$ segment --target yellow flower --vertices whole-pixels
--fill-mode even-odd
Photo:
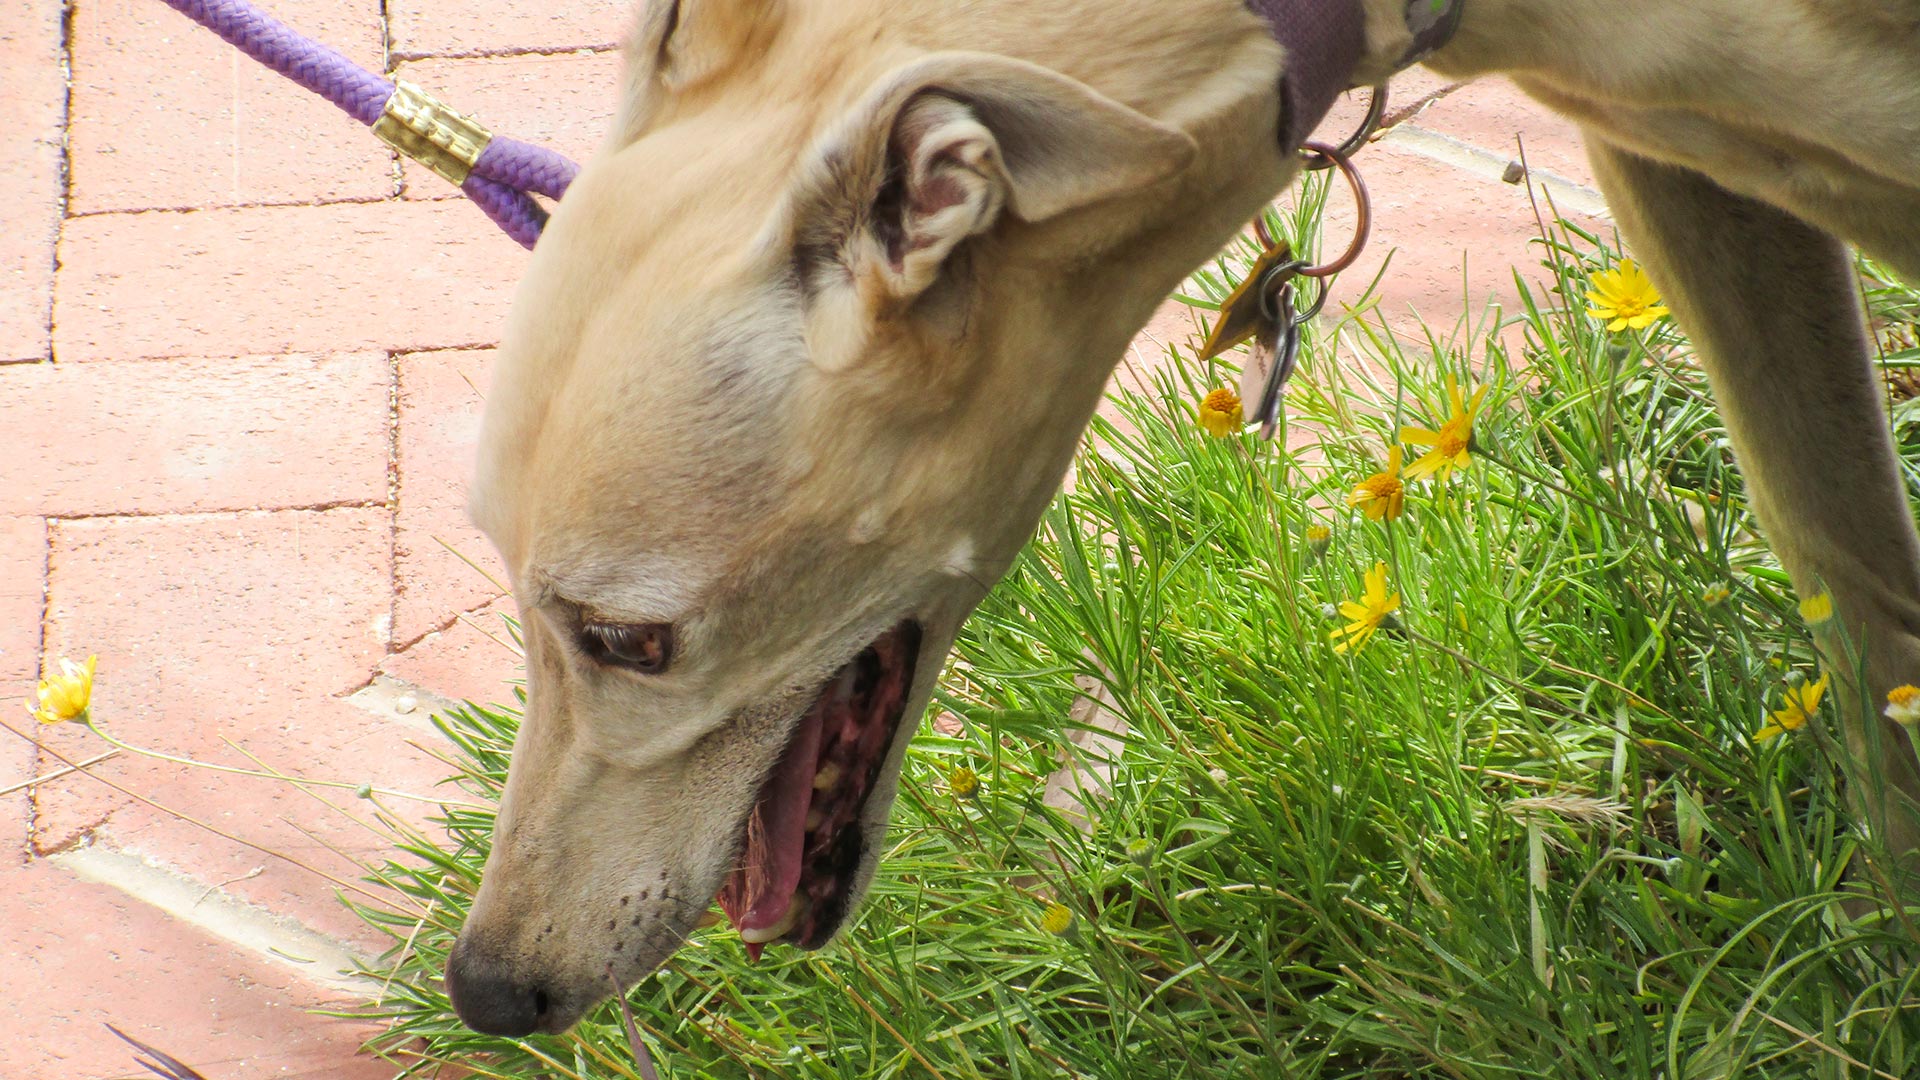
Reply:
[[[1305,536],[1311,555],[1317,558],[1325,554],[1330,544],[1331,531],[1326,525],[1313,525],[1306,529]]]
[[[1055,936],[1065,936],[1072,928],[1074,917],[1070,909],[1060,903],[1052,903],[1047,906],[1041,918],[1041,926],[1044,931]]]
[[[1784,732],[1796,730],[1802,727],[1817,709],[1828,684],[1829,676],[1824,672],[1816,682],[1790,686],[1784,691],[1785,707],[1772,713],[1769,721],[1755,735],[1755,741],[1764,741],[1775,737]]]
[[[1403,428],[1398,436],[1403,442],[1433,448],[1406,468],[1405,475],[1408,480],[1417,480],[1430,475],[1444,482],[1453,469],[1466,467],[1471,461],[1470,453],[1473,443],[1473,423],[1488,387],[1480,387],[1469,400],[1464,398],[1455,379],[1450,375],[1447,381],[1453,414],[1437,431],[1415,428]]]
[[[56,724],[75,720],[86,721],[90,706],[90,699],[98,656],[90,656],[84,665],[78,665],[62,657],[60,662],[63,674],[39,681],[36,693],[37,702],[28,701],[27,708],[42,724]]]
[[[1708,586],[1703,590],[1701,599],[1708,606],[1717,606],[1725,603],[1731,598],[1731,591],[1729,586],[1723,583]]]
[[[1198,406],[1197,419],[1200,426],[1215,437],[1225,437],[1234,433],[1243,423],[1242,401],[1232,390],[1221,388],[1210,392]]]
[[[1798,609],[1802,619],[1811,626],[1817,626],[1831,620],[1834,611],[1831,593],[1822,592],[1799,602]]]
[[[1903,726],[1910,727],[1920,723],[1920,688],[1913,685],[1903,685],[1890,690],[1887,696],[1888,705],[1883,714]]]
[[[951,793],[958,798],[971,798],[977,794],[979,785],[977,774],[970,767],[962,765],[952,769],[948,775],[948,786]]]
[[[1387,564],[1381,562],[1365,575],[1365,589],[1358,601],[1345,601],[1339,605],[1339,613],[1350,621],[1346,626],[1335,629],[1328,636],[1336,643],[1335,652],[1344,653],[1361,648],[1386,619],[1401,606],[1399,593],[1387,594]]]
[[[1405,486],[1401,476],[1402,449],[1396,445],[1389,449],[1387,468],[1382,472],[1372,475],[1355,487],[1347,500],[1350,507],[1365,507],[1369,520],[1392,520],[1400,516],[1404,508]]]
[[[1670,314],[1670,309],[1663,305],[1658,290],[1632,259],[1621,260],[1617,270],[1597,272],[1590,280],[1594,288],[1587,295],[1593,306],[1589,308],[1588,315],[1607,322],[1609,331],[1616,332],[1629,328],[1644,329],[1659,318]]]

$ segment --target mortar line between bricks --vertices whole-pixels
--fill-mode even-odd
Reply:
[[[398,656],[407,652],[435,634],[444,633],[463,620],[471,618],[498,602],[509,597],[511,593],[499,593],[481,603],[456,613],[403,643],[396,643],[390,650],[389,656]]]
[[[280,350],[267,349],[237,354],[199,352],[105,357],[67,362],[68,366],[99,364],[127,365],[132,364],[155,364],[184,361],[261,360],[281,360],[299,358],[320,358],[397,353],[403,355],[418,355],[443,352],[482,351],[497,348],[497,340],[443,344],[426,343],[414,345],[388,346],[376,344],[351,345],[311,352],[292,345]],[[40,361],[21,361],[26,365]]]
[[[60,249],[71,207],[72,164],[71,141],[72,106],[72,66],[75,11],[75,0],[64,0],[62,5],[59,56],[59,70],[62,83],[59,126],[60,140],[58,159],[59,175],[54,238],[48,255],[52,274],[46,300],[45,319],[47,338],[45,358],[49,363],[56,360],[54,343],[56,339],[54,322],[55,298],[61,279]]]
[[[41,587],[40,615],[34,647],[34,655],[41,671],[45,670],[45,654],[51,615],[52,537],[54,522],[50,519],[42,518]],[[20,853],[21,865],[28,865],[33,859],[38,820],[38,811],[41,788],[37,785],[25,792],[25,829]],[[37,743],[33,749],[29,771],[30,777],[45,773],[43,755]]]
[[[381,71],[390,81],[393,77],[396,69],[393,50],[393,44],[391,0],[380,0],[379,13],[381,36]],[[388,154],[388,166],[390,185],[390,197],[397,200],[405,197],[407,193],[406,171],[400,155],[396,150]]]
[[[257,209],[295,209],[302,208],[384,204],[394,201],[395,196],[378,196],[298,201],[294,200],[284,201],[268,200],[248,202],[216,203],[201,205],[118,208],[110,208],[73,212],[66,215],[67,221],[112,216],[134,217],[151,214],[190,214],[213,211]]]
[[[425,354],[447,351],[482,351],[496,346],[489,344],[468,344],[457,346],[395,347],[369,344],[361,346],[312,351],[291,347],[279,351],[267,350],[246,352],[194,353],[126,356],[114,356],[98,360],[71,361],[62,366],[73,368],[98,364],[107,367],[195,362],[243,364],[366,358],[393,352],[409,355]],[[0,362],[24,365],[42,364],[46,361],[24,360]]]
[[[390,77],[395,68],[391,16],[391,0],[380,0],[378,7],[381,34],[382,72]]]
[[[394,71],[399,64],[435,60],[508,59],[521,57],[584,56],[597,56],[620,51],[622,46],[618,41],[586,45],[513,47],[498,49],[484,49],[440,52],[424,51],[389,50],[387,56],[389,72]]]
[[[433,353],[450,352],[466,352],[485,351],[498,348],[498,341],[488,343],[470,343],[446,346],[401,347],[388,350],[398,357],[422,356]]]
[[[280,506],[258,506],[207,510],[165,511],[112,511],[53,515],[48,519],[50,523],[69,523],[95,521],[140,520],[175,521],[186,523],[219,519],[230,519],[247,515],[289,513],[324,513],[343,510],[384,508],[387,504],[381,500],[341,500],[326,503]]]
[[[398,519],[400,508],[402,475],[401,446],[402,353],[390,351],[387,355],[390,379],[388,390],[389,420],[387,464],[388,494],[387,498],[389,554],[388,617],[386,651],[390,656],[395,648],[400,582],[399,568]]]

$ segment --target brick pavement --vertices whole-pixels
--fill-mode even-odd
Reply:
[[[493,557],[462,516],[462,492],[491,352],[524,255],[434,179],[398,163],[350,121],[247,62],[154,0],[16,0],[0,27],[0,372],[0,697],[23,699],[42,664],[61,654],[101,654],[97,707],[114,731],[160,749],[245,768],[253,762],[345,782],[425,792],[439,776],[421,711],[394,708],[397,697],[501,699],[515,668],[498,620],[512,605],[447,547],[492,569]],[[296,857],[309,871],[184,823],[81,776],[0,797],[0,1009],[13,1019],[0,1043],[0,1077],[84,1080],[132,1075],[131,1059],[97,1024],[109,1020],[204,1069],[211,1078],[391,1076],[355,1049],[371,1030],[309,1011],[347,998],[329,971],[276,954],[375,948],[312,870],[344,877],[379,846],[351,817],[365,809],[347,790],[312,798],[273,782],[120,756],[98,774],[227,832]],[[1569,130],[1497,82],[1457,90],[1415,73],[1401,100],[1434,100],[1366,155],[1379,214],[1364,276],[1394,251],[1380,309],[1397,320],[1419,310],[1451,321],[1464,297],[1512,299],[1508,266],[1534,264],[1527,193],[1498,181],[1518,135],[1572,209],[1592,212],[1591,181]],[[269,8],[363,61],[405,73],[505,131],[587,155],[610,117],[629,0],[587,0],[558,6],[499,0],[273,0]],[[102,748],[81,732],[50,731],[42,750],[0,735],[0,790]],[[1148,337],[1183,338],[1191,319],[1170,308]]]

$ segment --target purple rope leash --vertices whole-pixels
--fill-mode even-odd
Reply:
[[[171,7],[211,30],[250,57],[330,101],[366,126],[380,122],[395,91],[395,84],[358,66],[340,53],[302,35],[243,0],[165,0]],[[551,151],[509,138],[492,137],[459,185],[466,194],[515,241],[532,249],[549,216],[528,192],[559,200],[579,170],[575,163]]]

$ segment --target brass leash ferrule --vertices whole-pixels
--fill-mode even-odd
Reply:
[[[424,165],[456,186],[463,184],[491,140],[492,134],[471,117],[460,114],[414,84],[396,79],[394,92],[387,102],[381,116],[372,129],[375,135],[402,154]]]

